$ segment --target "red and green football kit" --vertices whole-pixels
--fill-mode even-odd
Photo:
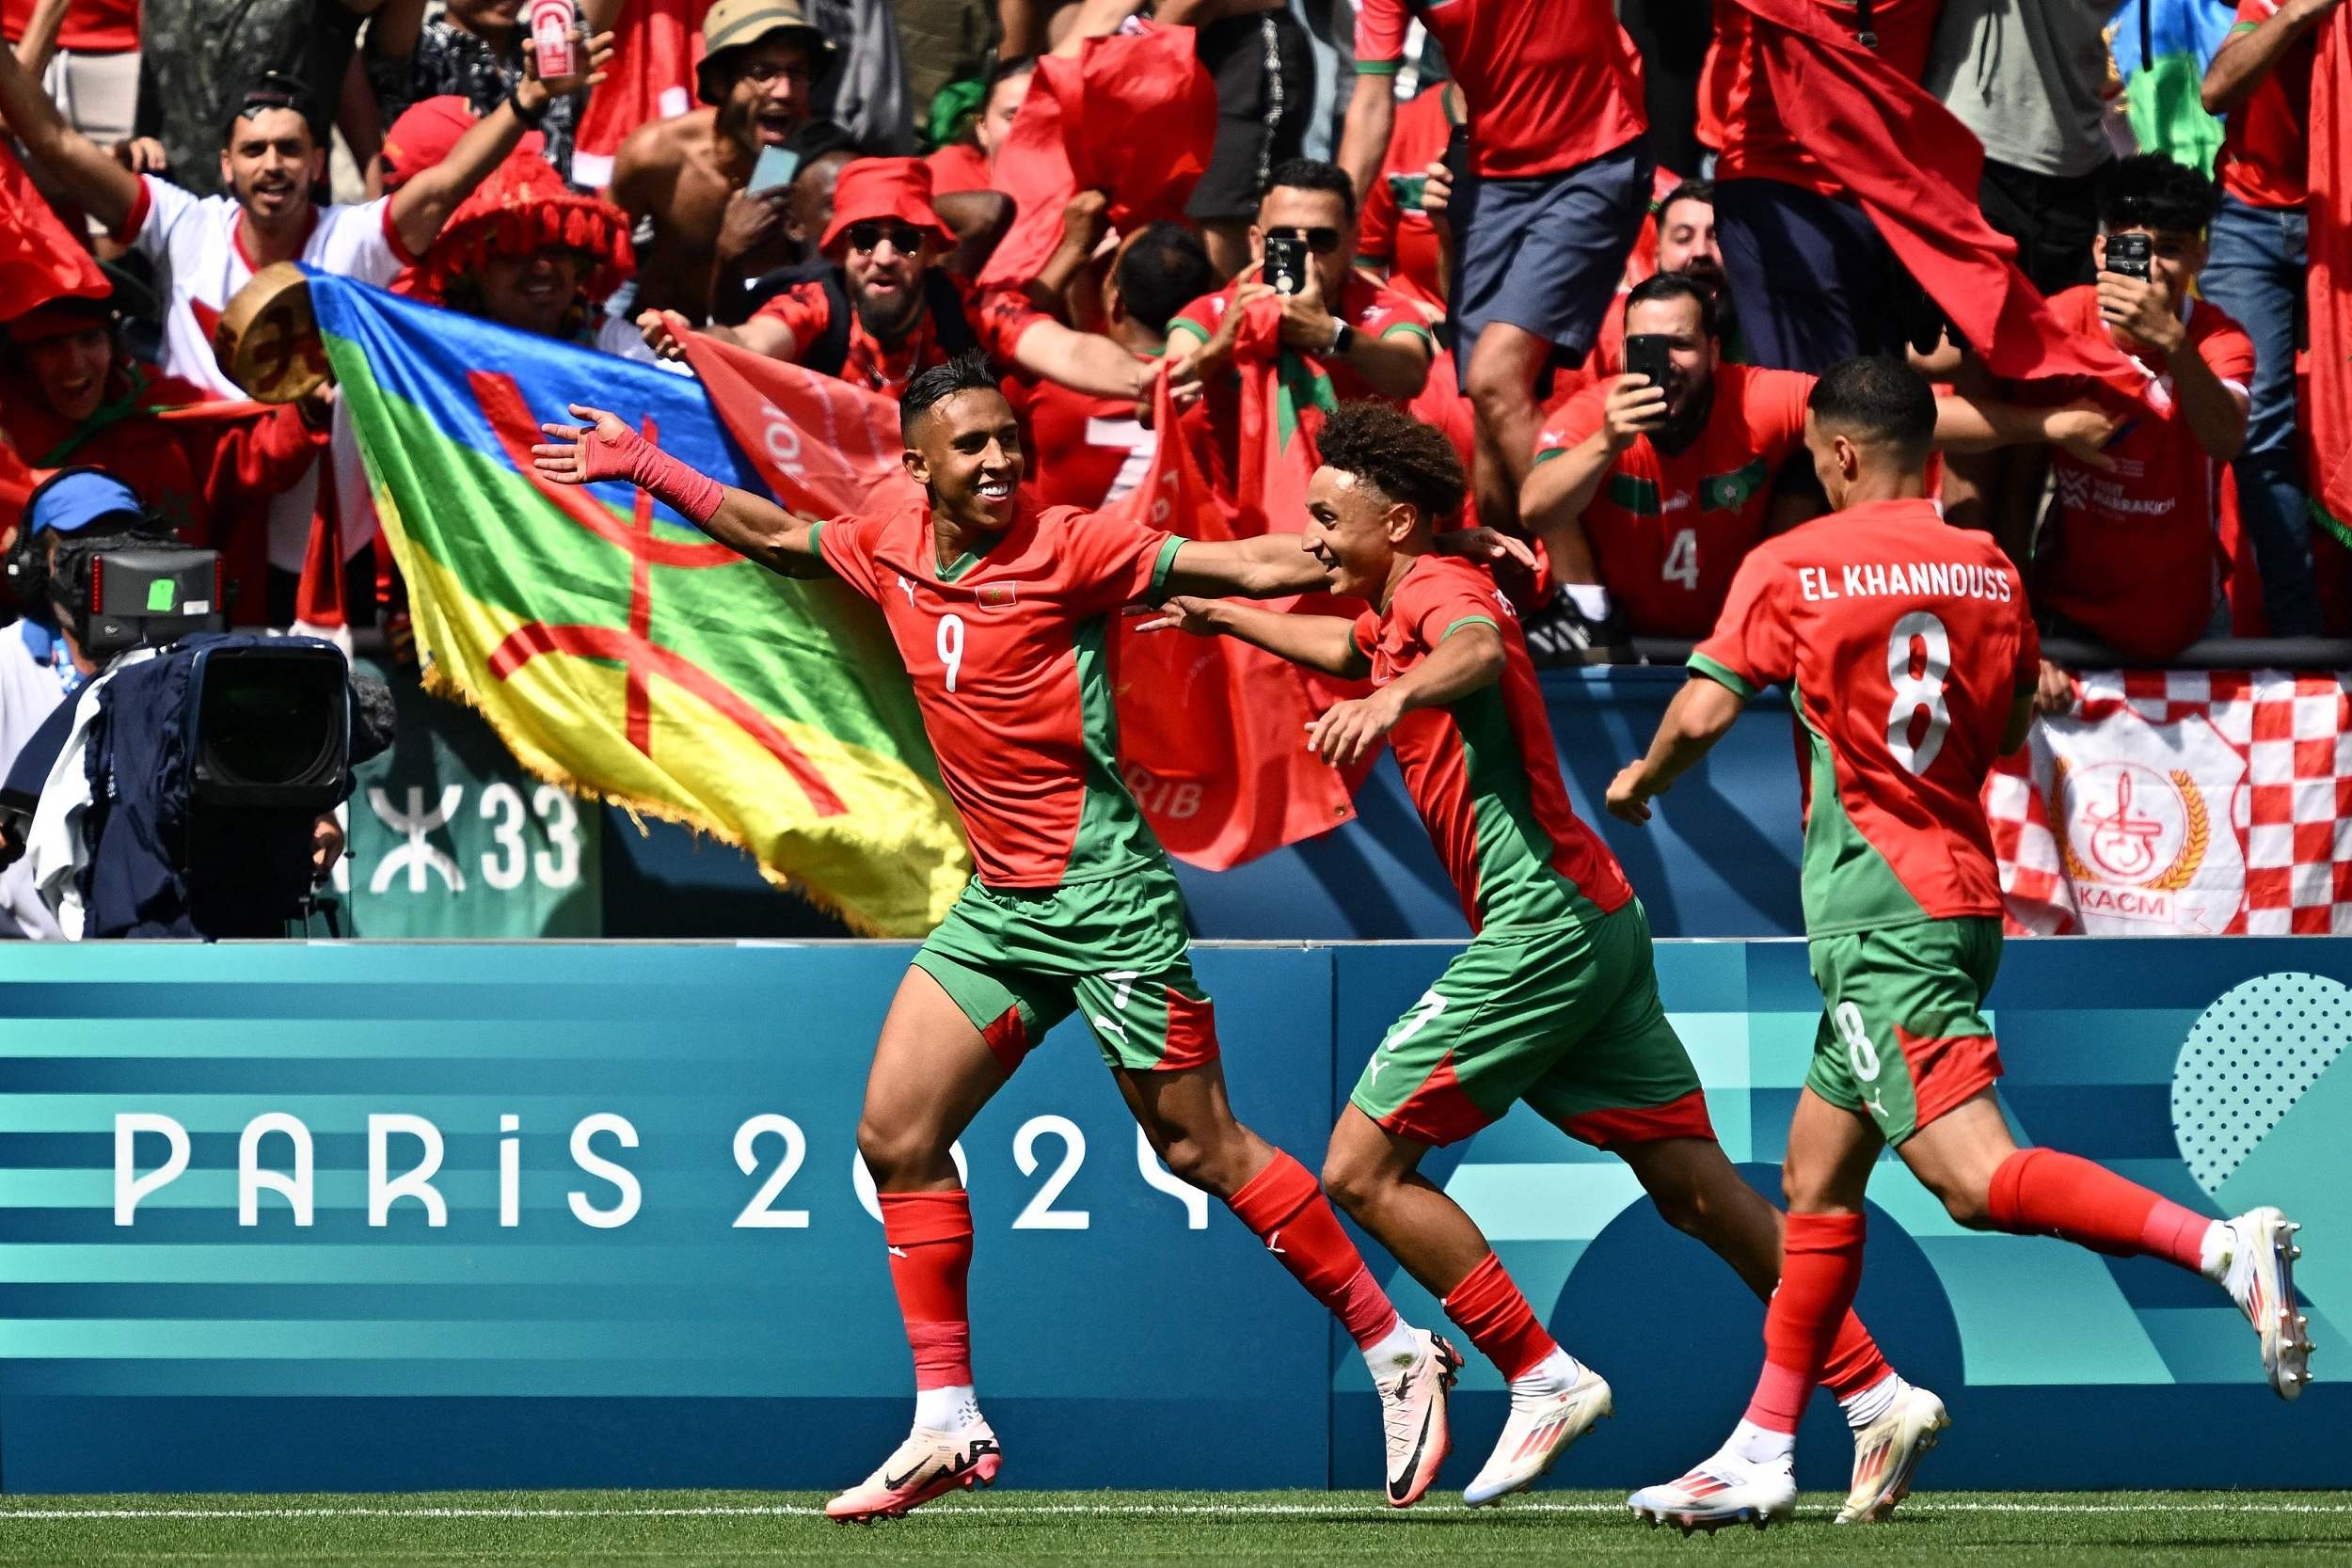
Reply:
[[[1211,1005],[1191,973],[1184,904],[1168,860],[1116,770],[1117,728],[1105,658],[1112,616],[1159,585],[1183,540],[1121,515],[1022,503],[1010,527],[981,552],[939,564],[929,506],[919,502],[876,519],[835,519],[812,531],[822,560],[850,588],[878,604],[911,678],[945,784],[964,822],[977,876],[914,959],[946,990],[1009,1069],[1060,1019],[1081,1008],[1111,1066],[1130,1069],[1199,1066],[1217,1054]]]
[[[1458,559],[1424,554],[1406,573],[1382,611],[1363,614],[1354,631],[1378,687],[1403,676],[1465,626],[1485,625],[1502,636],[1506,665],[1499,681],[1444,705],[1417,709],[1401,719],[1389,736],[1418,810],[1458,893],[1475,939],[1381,1041],[1350,1101],[1385,1129],[1435,1146],[1454,1142],[1500,1117],[1519,1099],[1574,1136],[1602,1148],[1670,1137],[1713,1137],[1696,1074],[1661,1007],[1645,915],[1610,851],[1574,813],[1561,774],[1539,688],[1510,603],[1482,567]]]
[[[1705,424],[1689,448],[1669,454],[1641,436],[1615,459],[1581,519],[1601,579],[1635,631],[1649,635],[1701,638],[1713,626],[1738,564],[1763,533],[1775,475],[1802,444],[1805,406],[1816,378],[1804,372],[1723,364],[1714,372],[1711,402]],[[1549,418],[1538,437],[1533,462],[1541,465],[1589,439],[1602,428],[1610,385],[1602,382],[1577,393]]]
[[[1813,971],[1826,1002],[1807,1085],[1834,1104],[1870,1117],[1894,1144],[1992,1084],[2001,1068],[1981,1004],[1998,965],[2001,906],[1995,863],[1979,799],[2017,697],[2037,684],[2041,647],[2016,572],[1989,535],[1947,526],[1932,501],[1906,499],[1864,504],[1811,521],[1758,546],[1740,567],[1715,631],[1690,656],[1690,668],[1746,697],[1772,684],[1788,688],[1799,728],[1805,813],[1802,887]]]
[[[2302,208],[2308,202],[2312,86],[2316,66],[2318,35],[2315,29],[2296,40],[2225,120],[2225,137],[2216,161],[2216,179],[2224,191],[2251,206],[2272,210]],[[2257,28],[2279,11],[2280,0],[2238,0],[2232,36]]]

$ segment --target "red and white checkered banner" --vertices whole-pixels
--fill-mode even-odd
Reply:
[[[1984,795],[2011,934],[2352,933],[2352,676],[2269,672],[2106,673],[2080,676],[2074,715],[2037,721],[2026,748],[1989,779]]]

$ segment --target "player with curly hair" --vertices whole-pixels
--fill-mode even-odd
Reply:
[[[1429,1148],[1467,1138],[1522,1101],[1570,1136],[1623,1157],[1668,1220],[1717,1251],[1759,1295],[1770,1295],[1779,1275],[1781,1215],[1739,1176],[1715,1139],[1697,1076],[1660,1002],[1646,917],[1612,854],[1570,806],[1534,671],[1509,602],[1482,567],[1437,552],[1434,524],[1460,507],[1467,478],[1444,436],[1381,403],[1343,403],[1320,432],[1304,539],[1333,590],[1376,607],[1358,619],[1274,613],[1221,600],[1174,597],[1150,627],[1233,636],[1305,666],[1375,683],[1372,696],[1335,705],[1315,722],[1309,743],[1336,767],[1359,761],[1387,736],[1476,937],[1380,1042],[1335,1127],[1322,1177],[1336,1201],[1395,1256],[1510,1382],[1511,1410],[1494,1451],[1465,1494],[1478,1507],[1531,1485],[1611,1407],[1610,1385],[1554,1342],[1468,1212],[1417,1168]],[[1932,1440],[1942,1403],[1895,1374],[1850,1310],[1820,1376],[1844,1404],[1856,1434],[1854,1510],[1883,1509]]]

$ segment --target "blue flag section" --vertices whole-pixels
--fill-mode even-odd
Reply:
[[[909,952],[898,944],[553,944],[0,950],[0,991],[16,1023],[0,1071],[0,1475],[10,1492],[842,1485],[904,1434],[911,1380],[872,1196],[852,1138],[870,1045]],[[2092,1157],[2201,1212],[2275,1202],[2307,1222],[2301,1275],[2321,1382],[2290,1406],[2263,1386],[2252,1331],[2215,1288],[2160,1264],[1959,1228],[1894,1162],[1876,1173],[1861,1309],[1897,1368],[1944,1395],[1955,1422],[1920,1478],[1932,1489],[2352,1485],[2352,1387],[2326,1381],[2352,1362],[2352,942],[2250,939],[2012,944],[1991,1005],[2020,1136]],[[1015,1486],[1253,1488],[1377,1484],[1379,1418],[1355,1348],[1239,1224],[1145,1152],[1083,1029],[1065,1025],[1035,1053],[959,1145],[978,1230],[972,1283],[976,1370]],[[1716,1258],[1662,1224],[1623,1167],[1519,1112],[1424,1166],[1474,1214],[1563,1344],[1610,1376],[1618,1408],[1556,1471],[1554,1484],[1631,1486],[1676,1473],[1737,1418],[1759,1359],[1761,1307]],[[1430,943],[1202,946],[1238,1112],[1311,1166],[1363,1058],[1457,948]],[[1661,943],[1661,983],[1732,1159],[1771,1194],[1820,1010],[1799,942]],[[1496,1374],[1474,1355],[1456,1398],[1450,1486],[1468,1479],[1502,1419]],[[1800,1481],[1842,1488],[1851,1448],[1826,1399],[1809,1416]],[[1410,1320],[1437,1323],[1436,1306],[1373,1246],[1366,1254]]]

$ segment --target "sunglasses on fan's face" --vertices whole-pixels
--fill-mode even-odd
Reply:
[[[1329,255],[1339,249],[1342,236],[1337,229],[1326,227],[1309,228],[1279,228],[1267,230],[1268,235],[1295,239],[1302,243],[1315,255]]]
[[[845,233],[851,250],[869,254],[886,238],[896,250],[903,254],[914,254],[919,249],[923,237],[922,231],[909,224],[863,221],[850,225]]]

